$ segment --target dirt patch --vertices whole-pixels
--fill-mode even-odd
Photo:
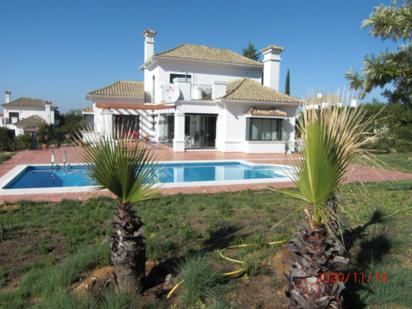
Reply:
[[[87,277],[82,280],[78,283],[72,285],[72,291],[75,296],[79,297],[83,297],[90,293],[96,295],[100,295],[105,287],[107,287],[111,280],[113,280],[113,266],[107,266],[102,268],[94,270],[87,275]]]
[[[228,294],[224,297],[226,301],[237,305],[241,308],[260,308],[264,309],[279,308],[288,308],[288,300],[285,295],[284,288],[281,283],[277,282],[274,278],[272,274],[266,274],[249,278],[239,282],[234,288],[232,292]]]
[[[97,295],[102,295],[106,289],[114,288],[115,280],[114,282],[113,266],[107,266],[93,270],[84,275],[80,281],[72,285],[71,289],[74,295],[78,297],[82,297],[88,294]],[[147,287],[142,296],[139,296],[148,300],[149,302],[166,294],[173,286],[173,282],[171,274],[168,274],[166,269],[160,269],[164,268],[161,264],[151,261],[147,261],[145,270],[146,276],[146,281],[151,280],[153,284]]]

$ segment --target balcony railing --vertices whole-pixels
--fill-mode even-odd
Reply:
[[[202,84],[191,84],[190,99],[191,100],[212,100],[212,85]]]
[[[213,86],[209,84],[193,84],[189,82],[183,82],[181,81],[173,83],[179,88],[180,94],[179,99],[187,101],[196,100],[213,100]],[[155,99],[161,102],[166,102],[168,98],[163,98],[164,93],[161,93],[158,98],[157,94]],[[146,92],[145,97],[145,102],[150,102],[153,96],[150,92]]]

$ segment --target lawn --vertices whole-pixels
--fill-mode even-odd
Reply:
[[[377,155],[378,160],[382,162],[381,163],[382,167],[388,169],[395,170],[412,173],[412,153],[410,152],[408,153],[401,153],[381,154]]]
[[[284,281],[278,256],[283,249],[266,245],[270,241],[291,239],[301,219],[299,210],[294,212],[301,204],[277,192],[264,190],[228,193],[164,196],[135,206],[136,211],[144,218],[148,258],[156,264],[149,276],[151,283],[146,293],[135,298],[109,293],[104,298],[91,295],[80,298],[72,297],[71,286],[92,270],[108,265],[108,241],[113,201],[107,198],[100,198],[82,202],[66,200],[56,204],[25,202],[0,206],[0,308],[129,308],[133,306],[139,308],[280,308],[288,303],[283,294]],[[412,243],[411,212],[404,210],[412,206],[412,181],[361,185],[355,184],[344,186],[341,194],[345,223],[351,222],[350,227],[359,227],[351,232],[353,243],[350,253],[352,258],[351,271],[388,273],[388,283],[351,284],[347,293],[348,308],[406,308],[412,306],[412,295],[409,291],[412,287]],[[226,246],[251,242],[252,247],[227,252],[231,256],[245,260],[247,269],[243,276],[229,279],[221,277],[220,273],[237,269],[237,265],[222,259],[218,251]],[[157,290],[156,280],[163,277],[172,272],[174,281],[185,280],[169,300]],[[376,210],[386,215],[366,227],[362,227]]]
[[[0,163],[1,163],[11,158],[15,153],[16,152],[0,152]]]

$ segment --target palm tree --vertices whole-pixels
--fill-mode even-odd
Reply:
[[[303,114],[303,119],[300,125],[304,144],[302,152],[302,162],[296,169],[294,180],[299,192],[287,194],[304,201],[304,208],[305,219],[294,239],[288,245],[294,255],[294,262],[288,275],[289,283],[287,294],[290,300],[290,308],[342,308],[341,292],[345,287],[343,282],[328,283],[318,279],[318,274],[336,271],[339,265],[349,263],[339,235],[340,222],[337,207],[339,202],[337,196],[349,165],[354,159],[368,158],[368,154],[363,148],[372,138],[373,134],[368,131],[371,120],[365,119],[365,109],[339,108],[334,107],[320,110],[306,110]]]
[[[80,136],[76,137],[77,144],[82,146],[82,157],[88,166],[89,176],[98,186],[111,192],[117,199],[112,225],[113,231],[111,238],[110,258],[113,265],[116,285],[119,291],[135,293],[141,289],[144,280],[146,255],[145,250],[145,240],[143,234],[143,222],[134,212],[132,208],[133,204],[153,198],[159,194],[153,188],[155,169],[154,171],[155,161],[153,155],[144,144],[132,140],[132,135],[118,132],[117,136],[122,136],[121,140],[115,140],[110,137],[106,136],[97,141],[95,140],[84,143]]]

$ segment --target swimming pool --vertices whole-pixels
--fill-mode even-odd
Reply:
[[[160,186],[165,187],[226,184],[256,182],[279,181],[286,181],[290,180],[291,168],[285,165],[255,164],[244,161],[188,161],[184,162],[163,162],[156,165],[156,171],[155,180]],[[61,166],[54,167],[43,165],[30,165],[22,166],[15,171],[13,175],[9,175],[8,179],[1,184],[1,192],[19,189],[64,188],[91,188],[96,185],[88,176],[88,172],[87,165],[81,164],[75,164],[64,168]]]

